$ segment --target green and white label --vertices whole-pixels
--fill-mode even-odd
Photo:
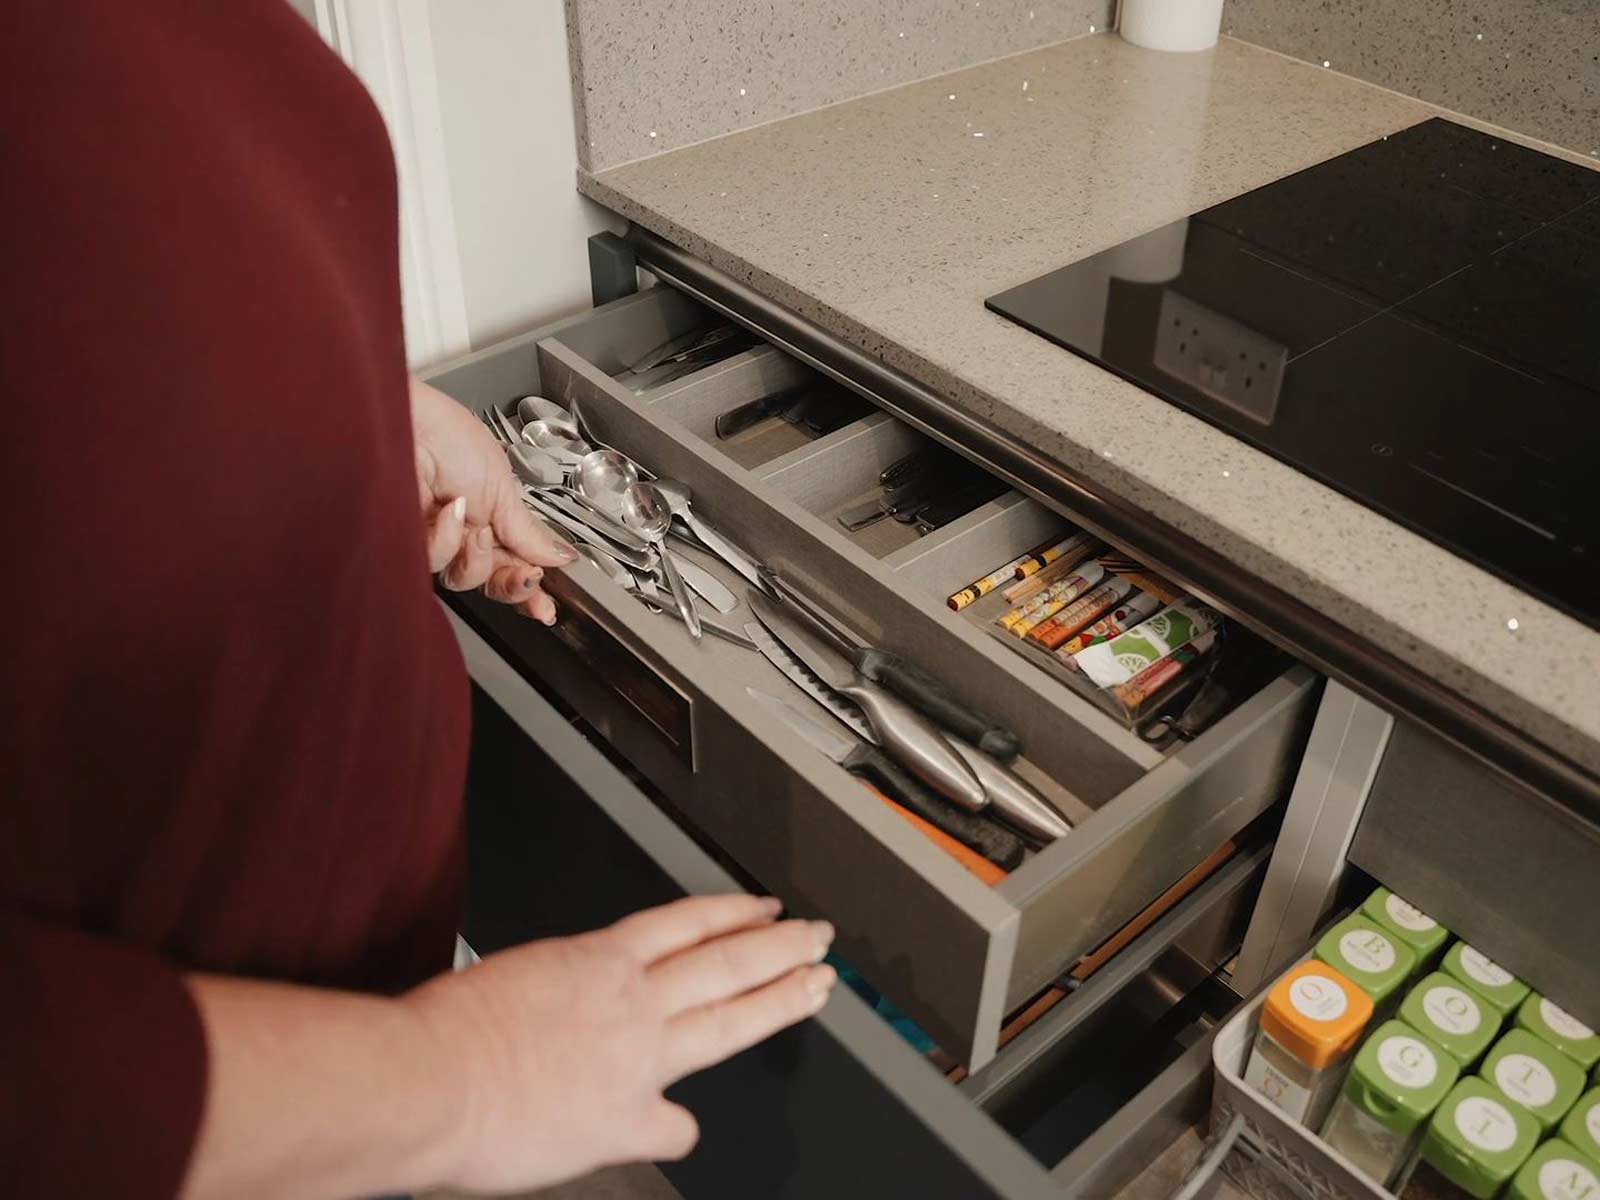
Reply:
[[[1400,928],[1410,932],[1425,933],[1437,928],[1437,922],[1399,896],[1390,894],[1385,901],[1385,913]]]
[[[1505,1055],[1496,1062],[1494,1069],[1495,1084],[1507,1095],[1530,1109],[1539,1109],[1550,1105],[1557,1097],[1557,1083],[1550,1069],[1538,1059],[1525,1054],[1513,1053]]]
[[[1377,1061],[1384,1073],[1391,1081],[1404,1088],[1416,1090],[1428,1087],[1438,1075],[1438,1063],[1431,1050],[1415,1038],[1397,1035],[1385,1039],[1377,1051]]]
[[[1540,1166],[1538,1173],[1539,1189],[1545,1200],[1594,1200],[1600,1191],[1600,1182],[1589,1168],[1571,1159],[1551,1158]]]
[[[1470,946],[1463,946],[1460,961],[1462,967],[1473,980],[1491,987],[1505,987],[1515,982],[1515,977],[1483,954]]]
[[[1428,990],[1422,1001],[1423,1010],[1430,1020],[1440,1029],[1456,1035],[1466,1036],[1476,1032],[1482,1024],[1482,1015],[1479,1003],[1459,988],[1440,984]]]
[[[1500,1103],[1487,1097],[1467,1096],[1460,1101],[1453,1115],[1455,1125],[1459,1133],[1470,1145],[1490,1153],[1504,1152],[1514,1146],[1517,1135],[1517,1124],[1511,1113]]]
[[[1591,1106],[1585,1116],[1585,1125],[1591,1139],[1600,1144],[1600,1101]]]
[[[1310,1020],[1321,1022],[1335,1021],[1344,1016],[1348,1009],[1349,1001],[1344,989],[1328,977],[1312,974],[1299,976],[1289,987],[1289,1000],[1295,1010]]]
[[[1596,1032],[1547,999],[1541,999],[1539,1005],[1539,1015],[1544,1022],[1556,1035],[1573,1042],[1582,1042],[1594,1037]]]
[[[1386,937],[1372,929],[1359,929],[1350,931],[1341,937],[1339,945],[1341,955],[1355,969],[1370,974],[1382,974],[1391,970],[1396,963],[1396,954],[1393,946]]]

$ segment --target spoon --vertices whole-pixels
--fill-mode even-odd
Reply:
[[[508,443],[505,449],[514,471],[519,479],[536,488],[560,487],[566,483],[567,473],[557,460],[541,449],[526,444]]]
[[[655,481],[655,486],[665,497],[673,514],[680,517],[705,547],[754,585],[761,586],[760,566],[753,559],[700,519],[690,508],[691,490],[688,484],[675,480],[662,478]]]
[[[521,433],[522,441],[544,451],[559,461],[573,465],[593,448],[586,443],[567,436],[561,429],[574,429],[569,425],[559,428],[547,421],[535,420],[524,425]]]
[[[572,422],[571,414],[559,405],[541,396],[529,395],[519,399],[516,410],[519,417],[525,424],[537,420]]]
[[[633,482],[622,494],[622,516],[624,525],[653,543],[659,551],[661,564],[674,602],[692,637],[698,640],[702,635],[702,626],[686,586],[670,553],[664,545],[664,539],[672,518],[672,511],[665,497],[653,483]]]
[[[614,515],[621,512],[624,494],[630,486],[638,482],[638,470],[629,459],[614,450],[603,449],[593,451],[581,458],[574,473],[574,483],[579,494],[599,511]]]

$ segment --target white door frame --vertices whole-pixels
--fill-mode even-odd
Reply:
[[[470,347],[461,263],[455,229],[429,17],[429,0],[315,0],[316,24],[323,37],[366,84],[386,121],[396,157],[400,196],[400,253],[407,353],[414,368],[464,354]]]

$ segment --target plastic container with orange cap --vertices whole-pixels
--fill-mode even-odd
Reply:
[[[1265,1096],[1279,1109],[1311,1129],[1319,1129],[1338,1093],[1352,1054],[1375,1010],[1367,993],[1325,963],[1311,960],[1292,969],[1269,991],[1244,1078],[1245,1084]]]

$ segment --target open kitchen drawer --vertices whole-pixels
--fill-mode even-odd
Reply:
[[[699,304],[659,286],[468,358],[435,374],[431,382],[478,412],[534,392],[566,405],[576,400],[599,439],[692,488],[696,511],[866,638],[935,672],[963,698],[1019,732],[1026,755],[1018,767],[1076,826],[1068,836],[1038,851],[994,888],[986,887],[748,698],[749,686],[822,714],[759,654],[712,638],[696,643],[671,619],[650,613],[585,562],[547,580],[564,613],[555,630],[545,631],[472,594],[450,598],[459,613],[512,667],[553,687],[668,800],[677,819],[796,911],[834,921],[838,950],[957,1060],[976,1070],[993,1058],[1004,1020],[1287,794],[1321,681],[1307,669],[1293,666],[1192,741],[1162,753],[945,606],[947,591],[1035,543],[1064,519],[1015,494],[987,503],[928,537],[885,552],[854,539],[827,515],[918,435],[881,412],[753,467],[741,466],[704,434],[700,387],[718,387],[721,404],[758,398],[777,372],[805,369],[756,353],[742,389],[728,387],[731,360],[655,393],[635,393],[612,377],[620,365],[708,318]],[[743,581],[712,559],[698,560],[742,595]],[[743,603],[725,622],[750,620]]]
[[[920,1200],[1045,1200],[1083,1192],[1063,1170],[1084,1163],[1084,1183],[1108,1182],[1107,1196],[1151,1156],[1185,1132],[1193,1104],[1163,1103],[1144,1121],[1146,1095],[1161,1093],[1210,1028],[1238,1002],[1208,973],[1236,939],[1266,862],[1267,848],[1258,846],[1231,859],[1125,947],[1109,964],[1007,1046],[989,1066],[956,1086],[843,985],[818,1016],[675,1086],[668,1096],[695,1112],[703,1137],[694,1155],[662,1169],[688,1200],[716,1197],[916,1197]],[[460,616],[451,616],[476,688],[468,809],[469,874],[466,936],[482,954],[535,938],[578,933],[685,894],[737,891],[743,884],[673,823],[642,787],[606,755],[540,690]],[[1106,1145],[1108,1132],[1137,1152],[1119,1153]]]

